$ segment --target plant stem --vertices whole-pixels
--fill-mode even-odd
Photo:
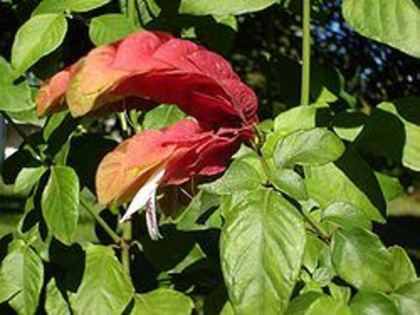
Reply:
[[[309,105],[310,101],[310,57],[311,51],[310,53],[311,46],[310,48],[311,43],[310,24],[310,11],[311,9],[310,0],[303,0],[303,14],[302,37],[302,70],[301,93],[301,105]]]
[[[139,26],[139,22],[137,13],[136,0],[127,0],[127,15],[130,20],[133,24],[134,25],[138,27]]]
[[[105,222],[100,215],[89,206],[83,198],[81,198],[80,201],[81,204],[85,209],[96,221],[104,230],[116,244],[121,244],[122,240],[118,234]]]
[[[132,226],[131,221],[127,221],[127,222],[122,223],[122,236],[123,240],[122,245],[122,249],[121,256],[123,268],[128,275],[130,274],[130,244],[132,240]]]
[[[316,221],[312,218],[309,212],[302,208],[301,211],[302,214],[305,219],[313,228],[322,240],[326,241],[327,242],[329,241],[330,237],[323,227]]]

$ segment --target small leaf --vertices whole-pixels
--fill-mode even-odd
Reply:
[[[344,0],[342,9],[344,17],[351,27],[364,36],[387,44],[415,57],[420,57],[420,43],[418,39],[420,36],[420,12],[417,0]]]
[[[392,271],[392,257],[376,235],[369,231],[359,228],[352,228],[338,231],[333,235],[331,246],[332,250],[332,258],[333,264],[339,276],[352,285],[361,290],[374,290],[383,292],[387,292],[393,289],[391,269]]]
[[[241,160],[235,160],[230,166],[223,176],[217,180],[211,183],[199,186],[204,190],[211,193],[215,194],[226,195],[230,195],[235,192],[239,191],[250,190],[254,190],[261,186],[264,181],[264,179],[260,173],[253,166],[246,162]]]
[[[309,292],[299,296],[295,299],[292,302],[287,310],[286,315],[322,315],[326,314],[326,310],[328,310],[328,315],[351,315],[350,309],[344,304],[340,302],[329,296],[316,292]]]
[[[32,16],[40,14],[51,13],[63,13],[66,11],[80,12],[84,12],[89,11],[104,5],[110,2],[110,0],[58,0],[60,1],[54,0],[43,0],[35,9],[32,14]]]
[[[20,242],[16,242],[11,246],[12,251],[6,256],[2,263],[1,270],[1,275],[7,285],[8,286],[12,286],[10,292],[17,289],[16,293],[9,302],[12,307],[18,314],[27,315],[35,314],[38,304],[44,277],[44,271],[41,259],[29,246]]]
[[[46,187],[42,195],[42,213],[48,228],[57,239],[66,244],[71,244],[76,230],[79,214],[78,210],[79,204],[79,181],[77,175],[72,168],[63,166],[52,166],[50,176]]]
[[[23,24],[17,32],[15,38],[12,48],[12,64],[15,70],[15,77],[17,77],[23,73],[42,57],[52,52],[63,42],[67,29],[67,23],[65,17],[61,14],[43,14],[35,16]]]
[[[294,171],[290,169],[284,169],[275,167],[270,158],[267,162],[270,168],[270,180],[275,187],[279,190],[293,198],[300,200],[307,200],[308,196],[305,185],[303,179],[299,174]]]
[[[14,190],[16,192],[23,192],[28,190],[32,188],[40,179],[45,172],[46,170],[47,169],[43,166],[39,166],[37,167],[33,167],[23,168],[18,175],[15,183]]]
[[[370,230],[372,225],[369,219],[362,210],[351,204],[346,202],[335,202],[323,210],[322,211],[322,219],[327,222],[333,223],[344,228],[358,227],[362,227]]]
[[[385,294],[378,292],[360,291],[352,300],[350,306],[352,314],[365,315],[369,315],[373,314],[378,315],[402,315],[399,310],[397,306],[393,300]]]
[[[169,105],[163,104],[151,110],[146,113],[143,122],[143,127],[146,129],[152,129],[150,128],[159,129],[171,125],[175,123],[185,117],[185,113],[180,110],[177,106],[173,105]]]
[[[316,123],[316,117],[317,107],[313,106],[299,106],[283,112],[276,117],[274,121],[274,132],[278,134],[281,138],[291,133],[299,130],[306,129],[314,128]]]
[[[262,10],[278,2],[278,0],[237,0],[233,1],[217,0],[210,1],[204,0],[183,0],[180,2],[179,13],[183,14],[200,15],[226,15],[230,14],[237,15]]]
[[[12,113],[18,113],[24,111],[30,110],[35,106],[32,100],[30,87],[26,81],[16,85],[11,81],[7,81],[5,82],[0,82],[0,110]]]
[[[394,288],[398,288],[407,283],[415,281],[417,278],[416,271],[405,250],[398,246],[394,246],[388,249],[392,256],[393,267],[391,272],[393,277]]]
[[[48,315],[71,315],[70,308],[67,302],[64,298],[57,286],[56,282],[54,278],[52,278],[47,285],[46,292],[46,296],[45,309]]]
[[[161,288],[144,294],[136,294],[134,300],[135,302],[134,307],[131,313],[133,315],[190,315],[194,307],[193,301],[188,297],[182,293],[174,290]]]
[[[221,250],[222,268],[231,303],[238,314],[281,314],[286,308],[299,274],[304,252],[305,240],[305,231],[302,219],[296,209],[279,195],[270,190],[259,189],[250,192],[243,201],[235,205],[228,215],[221,236]]]
[[[345,147],[339,138],[333,133],[326,129],[317,128],[309,130],[303,130],[297,131],[286,136],[278,143],[274,153],[274,158],[278,167],[289,167],[296,164],[303,165],[323,165],[336,160],[343,154]]]
[[[406,315],[417,315],[420,308],[420,280],[407,284],[398,289],[392,296],[397,299],[400,308],[401,314]]]
[[[128,278],[127,274],[123,271],[122,266],[116,258],[112,249],[108,247],[97,245],[89,245],[86,249],[86,261],[85,268],[82,280],[77,292],[71,301],[71,305],[76,314],[121,314],[132,298],[134,294],[134,289]]]
[[[305,168],[305,183],[309,196],[315,200],[322,209],[335,202],[345,202],[353,205],[362,210],[367,218],[379,222],[385,222],[382,215],[385,211],[386,205],[382,192],[375,176],[370,166],[358,155],[356,151],[349,147],[344,154],[338,161],[321,166]]]
[[[123,38],[136,30],[136,26],[132,24],[129,18],[122,14],[107,14],[96,17],[92,19],[89,28],[89,36],[93,43],[97,46],[108,44]]]

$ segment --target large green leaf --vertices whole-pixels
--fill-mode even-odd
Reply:
[[[41,166],[34,167],[24,168],[20,171],[16,179],[14,190],[16,192],[22,192],[27,191],[27,190],[32,188],[40,179],[45,172],[46,170],[45,166],[41,165]]]
[[[122,14],[105,14],[92,19],[89,28],[89,36],[92,41],[96,46],[103,45],[113,42],[122,38],[128,35],[136,30],[136,26],[131,22],[129,18]]]
[[[281,139],[276,148],[274,154],[274,158],[276,163],[279,167],[292,166],[296,164],[305,165],[322,165],[337,160],[343,153],[345,148],[344,145],[336,135],[327,129],[319,128],[315,128],[310,130],[301,130],[290,134]]]
[[[220,0],[215,0],[211,1],[205,0],[182,0],[180,3],[179,12],[184,14],[201,15],[226,15],[230,14],[237,15],[262,10],[280,1],[276,0],[236,0],[232,1]]]
[[[48,228],[56,238],[66,244],[71,244],[76,230],[79,214],[78,208],[79,206],[79,181],[77,175],[72,168],[63,166],[52,166],[50,176],[48,182],[42,195],[42,213]]]
[[[392,296],[396,298],[399,304],[400,310],[401,310],[401,314],[406,315],[417,315],[420,308],[420,280],[407,284],[397,290]]]
[[[350,26],[363,35],[372,39],[382,42],[416,57],[420,57],[420,9],[416,0],[344,0],[343,5],[343,13],[344,17]]]
[[[397,306],[393,300],[385,294],[377,292],[364,291],[360,291],[352,300],[350,305],[352,314],[363,315],[402,315],[399,310]]]
[[[62,13],[66,11],[83,12],[89,11],[104,5],[110,2],[110,0],[43,0],[35,9],[32,14],[33,15],[49,13]]]
[[[155,129],[159,129],[173,124],[185,117],[185,113],[180,110],[177,106],[173,105],[163,104],[151,110],[146,113],[143,122],[143,127],[147,129],[153,128]]]
[[[344,228],[355,227],[361,227],[365,228],[370,229],[372,225],[369,219],[362,210],[358,208],[352,204],[344,202],[336,202],[331,204],[326,208],[322,210],[321,218],[325,221],[340,226]]]
[[[332,258],[333,264],[339,276],[347,282],[359,289],[387,292],[393,290],[393,281],[391,272],[392,268],[392,257],[376,235],[369,231],[361,228],[351,228],[337,231],[333,236],[331,245],[332,251]]]
[[[386,204],[375,175],[369,165],[352,149],[348,148],[343,156],[334,163],[330,163],[322,166],[314,167],[307,167],[305,170],[305,182],[309,196],[319,203],[320,207],[324,208],[335,202],[344,202],[352,204],[363,211],[367,219],[383,222],[384,220],[381,213],[385,213]]]
[[[52,52],[63,42],[67,29],[67,22],[63,14],[50,13],[48,14],[42,14],[33,17],[21,26],[16,34],[12,48],[12,64],[15,70],[15,76],[19,76],[23,73],[42,57]]]
[[[136,294],[134,300],[135,302],[134,307],[131,313],[133,315],[190,315],[194,307],[193,301],[188,297],[182,293],[174,290],[161,288],[163,289],[158,289],[145,294]]]
[[[264,177],[251,165],[249,163],[242,160],[235,160],[230,166],[223,176],[217,180],[209,184],[206,184],[201,186],[202,189],[211,193],[225,195],[230,195],[234,192],[248,190],[254,190],[261,186],[264,181]]]
[[[287,315],[322,315],[326,314],[331,315],[351,315],[350,309],[346,305],[339,301],[329,296],[316,292],[310,292],[303,294],[293,300],[286,312]]]
[[[4,280],[3,284],[11,291],[15,290],[15,294],[8,303],[13,307],[18,314],[27,315],[35,314],[38,304],[44,276],[44,271],[41,259],[29,246],[20,241],[14,243],[13,249],[5,258],[2,263],[1,270],[1,276]]]
[[[86,249],[86,263],[82,281],[75,296],[71,301],[71,305],[76,314],[121,314],[134,295],[134,289],[126,273],[123,271],[122,266],[115,256],[112,248],[98,245],[89,245]]]
[[[48,315],[71,315],[70,307],[57,286],[56,281],[53,277],[47,285],[46,294],[45,309]]]
[[[287,304],[298,277],[303,258],[305,243],[305,230],[301,217],[295,208],[287,201],[273,191],[265,189],[258,189],[249,193],[246,199],[235,205],[227,217],[221,236],[221,254],[223,274],[232,304],[238,314],[280,314],[287,308]]]

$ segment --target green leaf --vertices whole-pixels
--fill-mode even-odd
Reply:
[[[13,81],[13,70],[10,64],[1,56],[0,57],[0,83]]]
[[[32,109],[35,106],[32,100],[30,87],[26,81],[16,85],[11,81],[7,81],[5,82],[0,82],[0,109],[7,112],[14,113],[20,112]]]
[[[271,165],[270,161],[268,161],[270,168],[270,180],[275,187],[279,190],[298,200],[307,200],[308,197],[305,185],[303,179],[299,174],[294,171],[290,169],[285,169],[277,168]]]
[[[193,301],[188,297],[182,293],[174,290],[161,288],[144,294],[136,294],[134,299],[135,303],[132,312],[129,314],[136,315],[190,315],[194,307]]]
[[[177,106],[171,105],[163,104],[151,110],[146,113],[143,122],[143,127],[146,129],[152,129],[150,128],[159,129],[171,125],[182,119],[186,116]]]
[[[387,201],[391,201],[393,200],[404,193],[404,188],[400,183],[399,179],[395,177],[388,176],[382,173],[376,172],[375,173],[376,177],[383,193],[386,200]]]
[[[274,153],[274,158],[278,167],[290,167],[296,164],[303,165],[323,165],[336,160],[342,155],[345,149],[344,145],[336,135],[327,129],[317,128],[309,130],[303,130],[297,131],[286,136],[278,143]]]
[[[393,103],[387,102],[381,103],[373,112],[364,128],[357,138],[355,143],[360,150],[374,156],[381,156],[389,159],[396,163],[402,163],[403,165],[416,171],[420,171],[420,97],[407,97],[395,100]]]
[[[122,266],[115,256],[112,248],[98,245],[89,245],[86,249],[86,261],[84,273],[81,283],[75,296],[71,301],[71,305],[74,311],[78,314],[121,314],[132,298],[134,294],[134,289],[126,273],[123,271]]]
[[[280,314],[287,308],[287,304],[298,277],[303,258],[305,243],[305,231],[301,216],[293,206],[279,195],[270,190],[260,189],[249,192],[246,199],[235,205],[227,217],[221,236],[221,252],[222,268],[231,303],[238,314]]]
[[[2,263],[1,270],[1,275],[7,285],[9,292],[15,291],[15,294],[9,303],[18,314],[27,315],[35,314],[38,304],[44,276],[44,271],[41,259],[31,248],[22,242],[18,241],[12,245],[13,249],[5,258]]]
[[[397,290],[392,296],[397,299],[400,308],[401,314],[406,315],[417,315],[420,308],[420,280],[407,284]]]
[[[235,314],[232,304],[230,302],[226,302],[226,303],[223,308],[220,314],[221,315],[235,315]]]
[[[256,170],[253,166],[246,162],[241,160],[235,160],[230,166],[223,176],[217,180],[211,183],[199,186],[204,190],[211,193],[215,194],[226,195],[230,195],[235,192],[247,190],[254,190],[260,187],[264,180],[263,176]]]
[[[32,188],[40,179],[45,172],[46,170],[47,169],[43,166],[39,166],[37,167],[33,167],[23,168],[18,175],[15,183],[14,190],[16,192],[23,192],[28,190]]]
[[[387,44],[415,57],[420,57],[420,43],[418,39],[420,36],[420,11],[417,0],[344,0],[342,9],[344,17],[351,27],[364,36]]]
[[[335,202],[344,202],[352,204],[363,211],[368,219],[380,222],[385,222],[381,213],[385,213],[386,205],[380,187],[374,174],[370,166],[352,149],[348,148],[338,161],[321,166],[315,167],[307,167],[305,170],[305,183],[309,196],[315,200],[319,204],[321,208],[325,208]]]
[[[42,195],[42,213],[48,228],[57,239],[66,244],[71,244],[76,230],[79,214],[78,208],[79,206],[79,181],[77,175],[72,168],[63,166],[52,166],[50,176],[48,182]]]
[[[392,267],[393,283],[395,288],[398,288],[407,283],[415,281],[417,278],[416,271],[405,250],[398,246],[394,246],[388,249],[392,256],[393,268]]]
[[[385,294],[378,292],[360,291],[352,300],[350,306],[352,314],[363,315],[402,315],[399,310],[397,306],[393,300]]]
[[[309,129],[315,127],[316,123],[316,117],[317,107],[313,106],[299,106],[291,109],[287,111],[283,112],[276,117],[274,121],[274,131],[279,134],[280,137],[283,137],[290,133],[303,129]]]
[[[331,296],[337,300],[341,301],[343,303],[348,304],[349,300],[350,302],[351,292],[351,288],[346,286],[341,286],[337,285],[332,282],[329,285],[329,290],[331,294]]]
[[[46,294],[45,309],[48,315],[69,315],[71,314],[69,305],[58,288],[56,282],[54,278],[52,278],[47,285]]]
[[[105,14],[92,19],[89,28],[89,36],[93,43],[97,46],[104,45],[118,40],[128,35],[133,32],[137,29],[135,25],[131,22],[129,18],[122,14]]]
[[[183,14],[200,15],[226,15],[231,14],[236,15],[263,10],[264,9],[278,2],[278,0],[237,0],[233,1],[217,0],[210,1],[204,0],[182,0],[179,9],[179,13]]]
[[[322,219],[327,222],[335,224],[344,228],[357,227],[362,227],[367,229],[371,229],[372,225],[369,219],[362,210],[358,208],[352,204],[344,202],[335,202],[330,205],[326,208],[322,210]]]
[[[331,245],[332,251],[332,258],[333,264],[339,276],[347,282],[361,290],[372,290],[384,292],[393,290],[392,274],[390,272],[392,269],[392,257],[376,235],[369,231],[361,228],[351,228],[337,231],[333,236]]]
[[[40,14],[51,13],[62,13],[66,11],[80,12],[84,12],[89,11],[104,5],[110,2],[110,0],[58,0],[60,1],[54,0],[43,0],[35,9],[32,14],[32,16]]]
[[[323,251],[328,251],[329,249],[324,242],[319,239],[316,237],[311,233],[307,233],[306,238],[306,242],[304,255],[303,264],[310,273],[313,273],[318,266],[320,258],[323,253]]]
[[[17,32],[12,47],[12,64],[15,70],[15,77],[17,77],[23,73],[42,57],[52,52],[63,42],[67,29],[67,22],[63,14],[48,13],[50,14],[42,14],[33,17],[22,25]]]
[[[309,292],[299,296],[293,300],[286,312],[287,315],[325,315],[328,309],[328,315],[351,315],[350,309],[344,304],[338,301],[331,297],[317,292]]]

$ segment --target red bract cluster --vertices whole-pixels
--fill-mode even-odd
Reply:
[[[129,208],[126,218],[153,197],[157,186],[182,183],[196,175],[214,175],[224,170],[230,158],[242,142],[251,140],[254,135],[252,126],[258,119],[256,115],[257,99],[252,90],[239,79],[228,62],[220,56],[190,41],[174,38],[170,34],[144,31],[135,33],[118,42],[93,49],[86,57],[54,76],[41,88],[37,98],[37,109],[40,116],[68,107],[73,116],[79,116],[131,108],[148,109],[160,103],[169,103],[177,105],[192,118],[185,119],[165,129],[145,131],[123,142],[103,159],[98,169],[96,181],[98,198],[100,203],[124,202],[134,198],[135,202]]]

